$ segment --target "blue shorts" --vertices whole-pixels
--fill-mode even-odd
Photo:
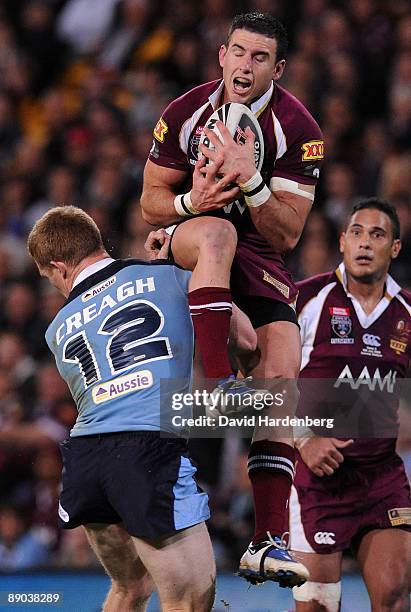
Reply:
[[[194,478],[196,470],[187,454],[187,443],[184,439],[160,437],[160,432],[150,431],[138,431],[71,437],[60,445],[63,459],[62,486],[59,507],[59,524],[61,528],[69,529],[90,523],[122,523],[129,534],[137,537],[154,539],[168,535],[201,522],[209,518],[208,496],[198,486]]]

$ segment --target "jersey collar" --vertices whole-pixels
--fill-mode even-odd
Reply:
[[[251,104],[250,108],[253,113],[258,116],[264,109],[267,105],[272,96],[274,88],[274,83],[275,82],[271,81],[271,85],[266,92]],[[222,79],[217,88],[208,98],[214,111],[215,110],[220,107],[219,106],[224,86],[224,82]]]
[[[336,270],[335,273],[339,281],[342,285],[348,297],[351,299],[359,321],[362,327],[366,328],[376,321],[380,315],[384,312],[394,297],[401,292],[401,288],[391,276],[387,275],[385,286],[385,291],[384,295],[372,312],[367,316],[358,300],[348,291],[346,270],[343,262],[342,261]]]
[[[73,282],[72,289],[75,287],[87,278],[93,274],[104,268],[110,264],[115,260],[110,257],[106,257],[88,266],[80,272]]]

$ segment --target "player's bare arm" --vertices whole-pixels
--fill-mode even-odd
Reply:
[[[186,178],[187,174],[183,171],[159,166],[148,160],[147,160],[144,172],[143,193],[142,191],[141,202],[142,212],[144,220],[153,225],[168,225],[176,222],[181,217],[177,214],[174,204],[174,199],[179,187]]]
[[[186,173],[179,170],[161,167],[148,160],[144,172],[144,187],[141,202],[143,217],[148,223],[162,225],[169,225],[181,219],[181,215],[175,209],[175,199],[179,192],[179,188],[186,177]],[[219,167],[222,163],[211,166],[204,172],[206,159],[202,158],[196,164],[193,176],[192,188],[190,192],[190,202],[194,215],[223,207],[236,199],[241,191],[237,186],[226,189],[231,183],[236,182],[238,171],[233,170],[218,179]]]
[[[275,189],[264,203],[255,207],[250,207],[250,214],[256,228],[272,247],[281,253],[294,249],[300,237],[308,215],[311,209],[315,191],[315,185],[301,185],[293,181],[285,181],[283,186],[281,180],[274,181]],[[214,164],[218,165],[220,174],[231,173],[236,169],[238,173],[236,181],[239,186],[245,185],[256,173],[254,158],[254,135],[250,129],[246,128],[246,140],[244,144],[239,144],[235,142],[226,126],[221,122],[217,122],[217,126],[224,141],[223,143],[214,132],[205,128],[206,134],[214,146],[215,151],[200,144],[201,151],[206,158],[214,163],[208,168],[213,168]],[[292,182],[293,192],[288,191],[285,186]]]

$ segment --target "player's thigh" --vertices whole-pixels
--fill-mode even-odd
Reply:
[[[147,583],[149,578],[147,570],[140,559],[132,538],[125,530],[121,524],[99,524],[88,524],[84,526],[89,541],[96,555],[109,575],[118,585],[126,587],[130,585],[134,585],[143,580]]]
[[[137,552],[150,573],[157,587],[163,609],[173,608],[190,612],[206,612],[211,609],[214,600],[215,580],[216,571],[214,557],[210,539],[207,528],[204,522],[183,530],[171,536],[155,542],[137,538],[133,538]]]
[[[408,595],[411,591],[411,532],[398,528],[389,528],[387,529],[373,530],[364,536],[358,549],[358,560],[371,600],[374,604],[374,609],[410,610]],[[395,607],[395,600],[403,599],[405,607]],[[385,602],[386,608],[381,607],[381,602]]]
[[[171,249],[174,260],[177,264],[188,270],[193,270],[197,263],[201,249],[206,249],[215,243],[226,248],[230,245],[234,251],[237,240],[237,236],[235,228],[229,221],[215,217],[204,216],[187,220],[179,224],[175,229],[172,236]]]
[[[310,577],[308,582],[301,587],[293,589],[293,593],[295,597],[295,608],[296,612],[329,612],[338,609],[334,594],[330,596],[328,592],[330,589],[334,591],[341,578],[341,574],[342,552],[326,554],[306,553],[296,551],[292,551],[293,557],[297,560],[305,565],[309,571]]]
[[[299,329],[297,325],[289,321],[275,321],[256,329],[258,344],[261,354],[260,362],[254,369],[252,373],[255,378],[263,378],[267,379],[276,378],[296,379],[298,377],[301,363],[301,343]]]

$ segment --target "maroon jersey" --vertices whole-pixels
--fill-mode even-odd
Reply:
[[[265,154],[261,173],[268,186],[272,177],[280,177],[303,184],[312,185],[316,183],[323,154],[322,134],[316,122],[303,105],[285,89],[273,83],[267,92],[251,104],[251,109],[258,118],[264,136]],[[196,87],[172,102],[167,108],[155,127],[153,144],[149,158],[154,164],[187,172],[188,178],[186,189],[190,188],[191,176],[199,156],[198,146],[204,126],[212,113],[220,106],[224,83],[220,81],[214,81]],[[243,198],[211,214],[228,219],[236,226],[239,240],[237,252],[232,271],[232,288],[235,295],[260,295],[292,304],[298,292],[285,266],[281,254],[277,253],[257,231]]]
[[[331,406],[334,413],[348,411],[354,419],[364,418],[363,428],[357,420],[361,437],[355,440],[354,444],[341,451],[346,459],[343,465],[348,467],[350,463],[376,464],[395,454],[395,434],[399,397],[399,379],[404,378],[409,364],[411,351],[411,294],[401,289],[391,277],[387,277],[385,294],[372,313],[367,316],[358,301],[347,292],[344,267],[342,263],[335,272],[320,275],[299,283],[299,293],[297,304],[302,340],[302,367],[300,375],[302,379],[321,379],[317,385],[311,385],[315,390],[315,398],[310,391],[310,383],[303,380],[300,412],[315,412],[316,407]],[[354,437],[348,425],[342,436]],[[300,471],[300,477],[304,480],[302,472],[309,476],[309,469]],[[309,390],[305,395],[304,382]],[[330,434],[340,438],[337,432]]]

